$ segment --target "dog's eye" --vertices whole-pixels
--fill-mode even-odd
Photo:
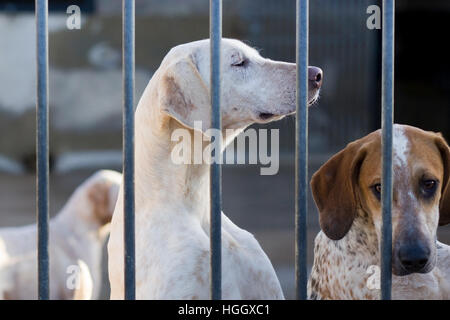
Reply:
[[[375,184],[371,187],[373,192],[378,199],[380,199],[381,195],[381,184],[377,183],[378,184]]]
[[[430,197],[433,196],[436,190],[437,184],[438,184],[436,180],[428,179],[427,180],[423,180],[421,183],[421,188],[423,193],[426,197]]]
[[[423,182],[423,184],[424,188],[428,190],[433,189],[434,189],[435,185],[436,185],[436,181],[432,180],[427,180]]]
[[[239,67],[245,67],[247,65],[248,61],[247,59],[244,59],[240,60],[234,63],[232,63],[232,66]]]

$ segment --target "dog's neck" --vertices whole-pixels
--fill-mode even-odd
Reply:
[[[372,258],[371,260],[376,259],[379,265],[379,243],[377,234],[375,226],[370,214],[359,207],[355,219],[351,228],[346,236],[343,240],[349,243],[355,244],[355,251],[364,253],[364,254],[368,253]]]
[[[359,261],[363,261],[370,265],[379,265],[380,254],[378,236],[372,219],[370,215],[362,209],[358,209],[356,216],[350,229],[344,238],[338,241],[330,241],[334,247],[335,245],[340,252],[345,252],[345,255],[351,259],[357,256]]]
[[[135,172],[136,210],[143,208],[151,214],[152,208],[166,207],[171,205],[181,209],[185,209],[197,215],[203,221],[209,221],[210,191],[210,166],[204,162],[200,164],[175,164],[172,158],[173,147],[180,141],[172,141],[171,136],[175,129],[184,129],[190,135],[192,143],[201,134],[185,127],[175,119],[160,111],[159,106],[140,105],[136,109],[135,146]],[[158,94],[151,90],[146,90],[143,97],[146,101],[158,101],[154,98],[150,99],[147,95]],[[194,163],[192,158],[190,163]]]
[[[367,280],[373,267],[379,265],[379,253],[377,235],[371,218],[367,213],[359,209],[352,226],[346,236],[340,240],[336,241],[331,240],[322,233],[316,238],[314,253],[314,264],[310,279],[310,299],[376,299],[378,294],[378,290],[369,290],[367,287]]]

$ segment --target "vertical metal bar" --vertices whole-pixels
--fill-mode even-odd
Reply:
[[[383,0],[383,15],[382,38],[382,159],[382,213],[383,217],[381,249],[381,299],[386,300],[391,299],[392,266],[392,223],[391,219],[393,178],[392,156],[393,150],[393,114],[394,104],[393,100],[394,94],[394,12],[395,0]]]
[[[309,0],[297,0],[296,47],[297,77],[297,84],[296,97],[297,101],[296,114],[296,150],[295,154],[296,160],[296,175],[295,190],[296,194],[295,217],[295,235],[296,239],[295,248],[295,253],[296,295],[297,299],[307,299],[307,232],[308,184],[308,80],[308,30]]]
[[[135,77],[135,4],[134,0],[123,0],[123,28],[122,32],[123,50],[123,132],[123,168],[124,190],[124,263],[125,297],[126,300],[135,300],[135,205],[134,174],[134,99]]]
[[[49,259],[48,240],[49,236],[48,232],[49,210],[49,151],[48,146],[49,140],[48,127],[49,129],[48,118],[48,4],[47,0],[36,0],[35,3],[37,47],[37,139],[36,146],[37,160],[37,204],[38,244],[37,248],[38,252],[38,300],[49,300]]]
[[[210,193],[211,201],[210,224],[210,239],[211,255],[210,260],[211,288],[211,299],[219,301],[222,297],[222,292],[221,287],[222,283],[221,252],[221,219],[222,197],[222,171],[221,164],[215,161],[211,164],[210,173]],[[220,69],[220,58],[222,30],[222,0],[210,0],[210,26],[211,74],[211,103],[212,107],[211,128],[222,130],[220,104],[221,100]],[[220,140],[215,140],[215,152],[220,152],[222,147]],[[214,154],[212,159],[216,158]]]

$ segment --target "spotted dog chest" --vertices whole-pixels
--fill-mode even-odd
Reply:
[[[370,300],[379,298],[379,291],[376,284],[379,273],[377,273],[377,253],[370,249],[361,247],[357,242],[343,240],[337,241],[329,240],[322,232],[317,235],[315,242],[314,257],[314,263],[308,285],[308,293],[309,299],[366,299]]]

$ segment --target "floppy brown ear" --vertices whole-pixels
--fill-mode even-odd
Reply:
[[[319,211],[319,220],[321,228],[328,237],[333,240],[338,240],[342,238],[346,235],[350,228],[356,215],[358,203],[356,189],[360,166],[365,156],[366,152],[362,145],[362,141],[359,140],[349,144],[346,148],[335,155],[320,168],[313,176],[311,182],[312,194]]]
[[[192,55],[187,56],[178,58],[178,60],[171,63],[166,67],[162,74],[159,87],[159,102],[163,112],[165,112],[188,128],[194,129],[194,121],[201,121],[201,129],[204,133],[210,127],[211,117],[211,111],[209,91],[198,70]]]
[[[439,225],[445,225],[450,223],[450,149],[443,137],[439,133],[436,143],[438,147],[442,157],[444,166],[444,176],[442,184],[442,191],[440,203],[440,212]]]

